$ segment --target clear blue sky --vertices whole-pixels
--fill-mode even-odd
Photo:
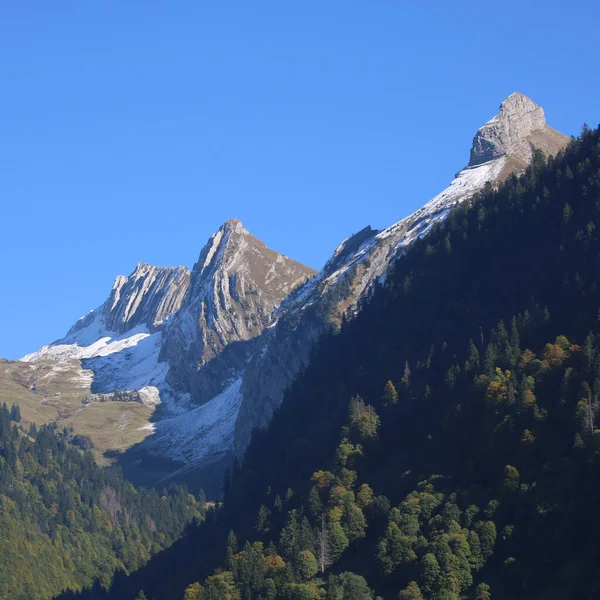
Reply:
[[[545,1],[375,0],[235,1],[71,0],[4,2],[0,19],[0,195],[1,201],[0,356],[15,358],[63,335],[76,319],[104,301],[116,274],[129,274],[139,260],[161,265],[193,264],[207,238],[226,218],[237,217],[269,246],[318,269],[345,236],[367,225],[383,228],[405,216],[443,188],[466,163],[472,137],[478,127],[494,115],[501,100],[517,89],[544,106],[550,124],[566,133],[577,134],[584,120],[594,127],[600,119],[600,85],[597,78],[600,11],[597,0]]]

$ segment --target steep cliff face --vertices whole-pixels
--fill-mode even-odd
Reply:
[[[546,122],[544,110],[530,99],[522,94],[515,91],[500,106],[499,113],[482,127],[478,131],[474,138],[470,157],[469,166],[475,166],[502,157],[509,157],[520,164],[522,168],[530,162],[534,148],[538,148],[547,154],[553,154],[564,145],[566,136],[548,126]]]
[[[104,314],[105,326],[107,330],[123,333],[141,323],[145,324],[151,329],[157,329],[172,315],[178,311],[186,295],[190,282],[190,273],[187,267],[171,267],[165,268],[153,266],[143,263],[139,263],[133,273],[127,278],[120,276],[116,279],[111,293],[104,307]]]
[[[222,391],[227,383],[236,378],[255,349],[254,339],[275,322],[274,310],[290,292],[305,282],[315,271],[270,249],[261,241],[249,233],[238,220],[229,220],[208,241],[192,271],[189,290],[181,309],[167,325],[161,356],[170,366],[167,380],[179,393],[189,393],[194,403],[203,403]]]
[[[25,356],[22,360],[31,361],[44,355],[51,356],[60,356],[66,352],[81,357],[88,357],[97,349],[89,350],[83,349],[107,335],[122,335],[140,325],[144,326],[151,330],[158,330],[169,317],[179,310],[188,289],[190,280],[189,268],[183,267],[156,267],[140,262],[128,278],[120,275],[115,278],[109,297],[102,305],[77,321],[64,338],[58,340],[34,353]]]
[[[328,327],[339,322],[342,315],[352,313],[360,299],[368,294],[375,281],[383,280],[390,265],[412,241],[426,234],[433,224],[443,219],[453,207],[470,198],[488,182],[496,186],[512,173],[521,173],[530,162],[535,148],[552,155],[566,146],[570,138],[547,126],[542,108],[521,93],[514,93],[501,104],[499,113],[479,130],[474,138],[469,165],[457,174],[450,186],[413,214],[381,232],[366,228],[342,243],[320,273],[291,295],[282,305],[277,326],[264,334],[262,351],[251,360],[243,376],[241,386],[242,400],[235,429],[235,454],[241,458],[248,445],[254,428],[266,426],[282,401],[285,390],[299,371],[307,364],[313,345]]]

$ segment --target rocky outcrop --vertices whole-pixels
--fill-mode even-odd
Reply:
[[[475,166],[505,156],[509,156],[523,166],[530,162],[534,148],[538,148],[548,154],[554,154],[565,145],[566,137],[547,125],[543,108],[519,92],[514,92],[500,106],[499,113],[478,130],[474,138],[470,157],[469,166]]]
[[[141,324],[146,325],[151,332],[160,328],[170,316],[178,311],[186,295],[190,281],[190,270],[186,267],[158,267],[141,262],[129,276],[118,275],[115,280],[109,297],[102,305],[75,323],[63,340],[59,340],[55,345],[65,340],[78,339],[78,334],[95,322],[102,331],[122,334]]]
[[[411,242],[426,234],[433,225],[444,218],[452,208],[481,191],[487,182],[496,185],[512,173],[521,173],[530,162],[534,148],[539,148],[547,154],[554,154],[566,146],[569,138],[547,126],[543,109],[521,93],[514,93],[501,104],[499,114],[480,129],[475,136],[468,166],[457,174],[450,186],[413,214],[379,233],[367,227],[344,241],[318,275],[286,299],[280,310],[281,316],[276,327],[265,334],[261,352],[253,357],[245,371],[241,386],[242,400],[235,429],[235,454],[241,458],[250,441],[253,429],[266,427],[283,399],[285,391],[300,370],[307,365],[313,345],[328,328],[338,324],[343,315],[351,315],[361,298],[367,297],[375,282],[383,280],[390,266]]]
[[[186,295],[190,282],[190,270],[185,267],[171,267],[165,268],[153,266],[143,263],[139,263],[133,273],[127,278],[120,276],[116,279],[110,296],[105,306],[105,321],[107,329],[115,332],[122,333],[141,323],[146,324],[150,330],[158,328],[172,315],[178,311]]]

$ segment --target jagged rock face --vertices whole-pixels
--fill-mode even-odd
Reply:
[[[510,156],[515,160],[527,164],[531,160],[533,148],[537,147],[547,153],[560,149],[564,136],[547,125],[543,108],[522,94],[517,92],[511,95],[502,103],[498,114],[482,127],[478,131],[474,138],[470,157],[469,166],[475,166],[503,156]]]
[[[499,114],[480,129],[474,138],[469,165],[459,173],[449,187],[413,214],[379,233],[367,227],[344,241],[318,275],[291,295],[280,308],[281,317],[276,327],[265,333],[261,352],[255,355],[246,369],[241,384],[242,399],[235,430],[235,454],[241,458],[250,441],[253,429],[266,427],[283,400],[285,391],[298,373],[308,362],[312,348],[328,327],[337,325],[343,315],[351,316],[360,300],[368,296],[375,282],[383,280],[390,266],[414,240],[426,234],[435,222],[443,220],[451,209],[483,189],[487,181],[496,186],[512,172],[521,173],[530,162],[534,148],[539,148],[547,154],[554,154],[566,146],[569,138],[547,126],[543,109],[522,94],[514,93],[502,103]]]
[[[238,220],[229,220],[208,241],[192,271],[189,290],[181,309],[167,326],[161,359],[172,365],[167,380],[176,390],[190,393],[194,401],[203,402],[222,390],[223,385],[243,367],[254,349],[253,340],[275,321],[274,310],[286,296],[315,273],[313,270],[270,249],[261,241],[249,233]],[[218,361],[223,349],[236,342],[236,351],[230,351]],[[211,364],[214,360],[219,368]]]
[[[185,267],[173,267],[163,268],[140,263],[128,279],[121,276],[116,279],[110,296],[105,306],[105,321],[107,329],[120,333],[128,330],[141,323],[147,324],[151,330],[159,327],[172,315],[178,311],[186,295],[190,282],[190,270]]]
[[[159,389],[163,387],[167,366],[159,363],[158,358],[162,337],[161,329],[166,321],[180,308],[189,286],[190,272],[186,267],[155,267],[141,262],[129,277],[117,276],[108,299],[99,307],[77,321],[65,337],[26,356],[21,360],[43,367],[39,374],[46,380],[53,379],[55,374],[62,380],[66,371],[74,373],[70,379],[73,389],[72,393],[61,389],[61,395],[76,397],[83,392],[87,394],[110,394],[116,390],[121,391],[149,389],[153,399],[151,405],[160,402]],[[52,370],[44,371],[48,362],[52,364]]]
[[[103,330],[120,334],[125,333],[140,324],[146,325],[150,331],[158,329],[172,315],[179,310],[187,292],[190,281],[190,270],[186,267],[157,267],[140,262],[128,278],[120,275],[116,277],[109,297],[101,306],[78,321],[69,331],[65,339],[76,337],[77,332],[84,329],[100,316]]]

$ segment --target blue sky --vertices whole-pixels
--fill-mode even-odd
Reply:
[[[1,201],[0,356],[15,358],[61,336],[76,319],[105,300],[115,275],[130,273],[137,262],[192,266],[208,237],[224,220],[235,217],[271,247],[318,269],[344,237],[368,224],[381,229],[408,214],[445,187],[466,161],[475,130],[495,114],[500,101],[515,90],[525,93],[545,108],[549,123],[567,134],[577,134],[584,121],[595,127],[600,120],[600,86],[597,75],[600,9],[596,1],[499,2],[431,0],[347,1],[228,1],[222,2],[129,0],[61,1],[4,2],[0,22],[0,195]]]

